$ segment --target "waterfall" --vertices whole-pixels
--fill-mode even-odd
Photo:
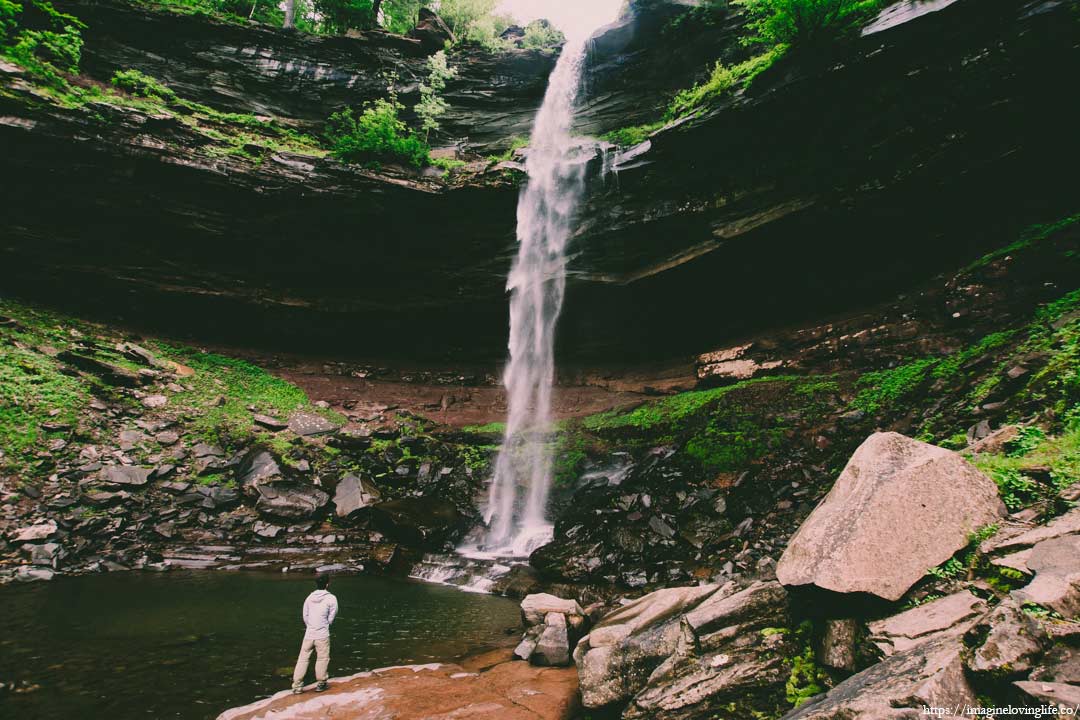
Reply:
[[[509,357],[503,379],[509,401],[504,439],[496,461],[485,517],[489,527],[483,550],[492,555],[526,557],[535,548],[551,540],[552,528],[545,515],[553,473],[551,398],[554,375],[555,328],[562,305],[566,280],[566,250],[584,185],[588,155],[570,133],[574,106],[580,84],[587,34],[568,39],[557,62],[535,122],[526,161],[527,182],[520,195],[517,212],[518,252],[508,277],[507,288],[510,293],[510,324]]]

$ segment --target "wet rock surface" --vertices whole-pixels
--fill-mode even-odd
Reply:
[[[655,137],[616,164],[619,178],[591,196],[582,221],[560,338],[569,355],[650,360],[695,354],[744,333],[863,307],[1008,241],[1023,225],[1073,209],[1066,178],[1055,174],[1080,153],[1073,140],[1076,111],[1040,67],[1075,68],[1064,4],[1033,13],[1011,0],[988,13],[966,0],[859,40],[844,61],[792,57],[731,101]],[[278,348],[285,337],[308,346],[369,353],[470,353],[496,362],[506,341],[502,305],[507,243],[512,241],[517,185],[487,176],[467,187],[452,187],[401,168],[375,173],[288,151],[269,153],[258,165],[232,156],[193,159],[204,142],[181,123],[130,110],[46,110],[19,92],[18,74],[6,74],[1,131],[16,150],[3,158],[10,173],[24,179],[3,201],[8,256],[22,271],[5,282],[5,289],[106,313],[136,292],[137,312],[149,325],[166,316],[201,336]],[[92,20],[84,54],[92,76],[105,83],[119,67],[135,67],[214,107],[298,118],[306,108],[316,119],[382,91],[376,68],[399,69],[410,107],[424,58],[403,65],[397,40],[377,33],[361,38],[315,38],[258,27],[212,26],[197,20],[97,3],[72,7]],[[526,135],[554,56],[519,51],[494,55],[470,51],[452,60],[462,71],[446,90],[450,109],[443,122],[447,137]],[[625,45],[598,38],[597,103],[623,82],[629,97],[654,74],[631,72],[650,57],[634,54],[645,45],[673,54],[661,35],[676,2]],[[687,88],[707,67],[695,57],[727,32],[686,23],[675,53],[696,70],[664,78]],[[139,228],[139,236],[102,230],[92,252],[79,254],[83,218],[102,205],[125,208],[124,228]],[[905,247],[902,259],[879,266],[858,263],[867,237],[877,234],[882,246]],[[742,307],[718,324],[682,312],[686,307],[725,308]],[[328,241],[320,253],[295,253],[295,238],[314,232]],[[71,199],[71,213],[47,213],[39,203],[53,191]],[[152,211],[123,200],[150,186],[162,203]],[[469,242],[451,247],[433,240],[458,227],[469,227]],[[1015,208],[1008,223],[986,218],[987,205]],[[610,129],[629,115],[614,109],[594,129]],[[872,86],[882,93],[872,104],[848,88]],[[745,269],[719,286],[708,281],[734,265]],[[394,228],[386,238],[353,233],[373,226]],[[342,326],[365,327],[368,333],[340,333]],[[805,118],[797,133],[783,118]],[[244,262],[253,247],[265,262]],[[767,274],[771,292],[755,292]],[[206,282],[227,290],[206,294]],[[828,242],[792,241],[810,235]]]
[[[332,679],[327,693],[294,696],[286,692],[248,706],[231,709],[218,716],[218,720],[254,720],[269,714],[282,720],[306,720],[331,716],[347,720],[358,720],[377,717],[391,717],[403,720],[418,720],[437,717],[466,717],[481,720],[571,720],[578,708],[576,694],[577,678],[574,670],[567,668],[536,668],[527,664],[503,661],[485,666],[432,665],[381,669],[346,678]]]

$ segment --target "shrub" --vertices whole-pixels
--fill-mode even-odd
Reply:
[[[686,115],[710,100],[723,94],[737,85],[747,86],[759,75],[774,64],[787,50],[787,45],[779,45],[766,52],[736,65],[729,67],[717,62],[709,78],[704,82],[691,88],[679,92],[669,106],[666,117],[672,120]]]
[[[743,6],[749,18],[748,27],[754,34],[747,38],[746,43],[805,45],[834,38],[880,5],[879,0],[734,0],[735,4]]]
[[[522,48],[530,49],[540,49],[556,47],[566,42],[565,35],[547,21],[542,19],[530,22],[525,28],[525,33],[521,41]]]
[[[399,117],[402,106],[392,94],[390,99],[380,99],[366,104],[358,115],[351,108],[334,114],[329,119],[326,134],[333,155],[342,161],[363,163],[369,166],[376,166],[382,161],[404,160],[419,168],[429,162],[429,148],[425,142],[409,129]]]
[[[620,128],[605,134],[602,139],[622,147],[628,147],[640,144],[646,140],[651,134],[664,126],[664,121],[651,123],[635,126]]]
[[[67,82],[61,77],[60,72],[78,72],[83,42],[80,32],[86,26],[78,18],[55,9],[52,4],[43,0],[30,0],[28,5],[21,5],[10,0],[0,0],[0,43],[3,53],[14,59],[29,70],[54,84],[63,85]],[[19,29],[25,25],[25,16],[28,11],[41,17],[45,29]]]
[[[331,33],[345,33],[348,29],[370,27],[372,23],[372,4],[370,0],[314,0],[313,5],[316,12],[321,17],[324,28]]]
[[[156,79],[137,70],[131,69],[116,72],[111,81],[113,85],[137,96],[151,98],[157,98],[171,103],[177,99],[176,93]]]
[[[459,42],[464,41],[477,43],[490,51],[496,51],[504,48],[505,44],[501,37],[502,32],[512,24],[512,17],[494,14],[499,0],[441,0],[438,9],[439,14],[451,29]]]
[[[4,44],[8,36],[13,34],[18,24],[17,18],[22,12],[22,5],[8,0],[0,0],[0,45]]]

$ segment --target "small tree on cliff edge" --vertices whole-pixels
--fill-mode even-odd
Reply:
[[[442,95],[448,80],[456,76],[457,70],[448,66],[446,55],[445,51],[439,51],[428,59],[429,75],[426,83],[420,83],[419,88],[421,99],[414,109],[421,122],[421,128],[426,142],[431,131],[440,129],[439,119],[447,110],[448,106]]]
[[[745,7],[750,20],[747,26],[753,34],[746,42],[778,45],[803,46],[834,38],[845,31],[856,21],[881,5],[881,0],[733,0],[734,4]]]

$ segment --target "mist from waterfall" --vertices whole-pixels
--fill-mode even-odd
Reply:
[[[483,550],[492,555],[523,557],[551,539],[552,528],[545,515],[553,474],[551,395],[554,377],[554,348],[556,323],[562,307],[566,281],[567,243],[572,234],[575,215],[584,188],[586,155],[571,134],[573,109],[580,85],[587,33],[568,39],[556,64],[534,126],[526,161],[528,180],[521,193],[517,211],[518,253],[509,275],[510,311],[509,359],[503,377],[508,399],[508,414],[503,442],[497,457],[485,517],[489,527]]]

